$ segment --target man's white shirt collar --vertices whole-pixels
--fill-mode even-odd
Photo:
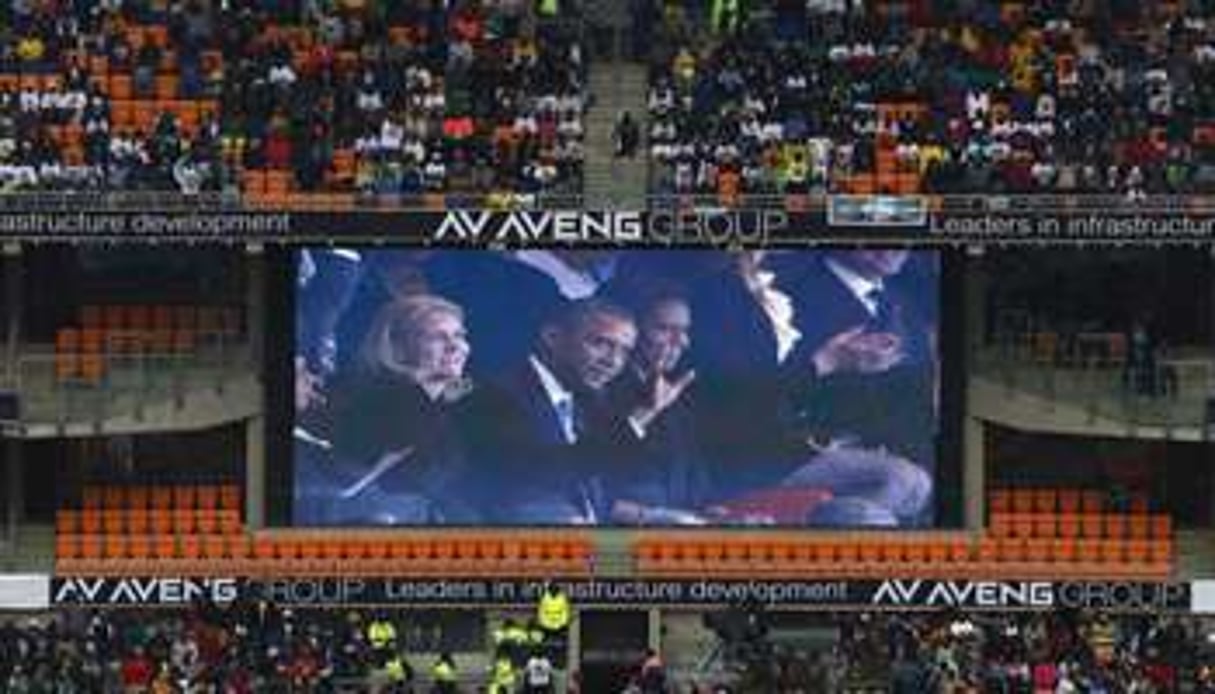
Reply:
[[[534,355],[529,355],[529,362],[539,379],[542,387],[551,406],[556,410],[564,403],[572,404],[574,399],[573,394],[570,390],[564,387],[548,367],[538,358]],[[572,422],[562,422],[563,433],[568,443],[576,443],[577,434],[572,429]]]
[[[880,281],[874,281],[864,277],[845,265],[829,257],[825,262],[828,268],[848,289],[862,304],[870,315],[876,317],[878,310],[877,301],[871,296],[874,291],[884,291],[884,284]]]

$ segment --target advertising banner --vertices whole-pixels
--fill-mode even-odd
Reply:
[[[816,243],[877,243],[905,242],[925,245],[1051,243],[1073,244],[1142,242],[1194,244],[1215,241],[1215,219],[1208,209],[1179,207],[1148,208],[1124,203],[1103,207],[1090,203],[1076,208],[1061,204],[1034,209],[1018,209],[995,205],[932,212],[925,198],[831,197],[823,208],[804,211],[802,205],[763,209],[683,208],[643,210],[512,210],[463,209],[408,211],[370,206],[338,211],[298,211],[198,205],[172,209],[63,206],[59,208],[0,207],[0,237],[12,240],[57,240],[145,242],[149,240],[203,240],[237,242],[326,242],[385,241],[407,245],[476,246],[680,246],[727,247],[740,244],[795,247]]]
[[[1020,609],[1047,610],[1068,609],[1126,611],[1191,611],[1191,585],[1184,583],[906,580],[871,581],[831,580],[734,580],[588,579],[556,582],[578,607],[669,607],[702,608],[759,605],[774,609],[928,609],[957,608],[981,610]],[[259,601],[302,607],[378,606],[425,607],[453,606],[476,607],[532,605],[540,597],[544,582],[525,578],[470,579],[355,577],[264,579],[218,578],[56,577],[51,584],[51,602],[56,605],[118,606],[182,606],[205,601],[223,604],[238,600]]]

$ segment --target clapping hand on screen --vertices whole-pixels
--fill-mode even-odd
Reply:
[[[662,372],[654,375],[648,402],[635,410],[629,419],[644,432],[654,420],[677,401],[691,384],[695,377],[695,370],[690,370],[676,378],[672,379]]]
[[[817,375],[824,376],[841,373],[851,373],[872,374],[884,372],[900,364],[906,356],[900,336],[894,333],[868,331],[866,326],[859,325],[835,335],[814,353],[812,360]]]
[[[346,500],[354,498],[371,486],[389,471],[395,468],[414,453],[413,446],[395,451],[383,453],[369,472],[339,494],[340,498]]]

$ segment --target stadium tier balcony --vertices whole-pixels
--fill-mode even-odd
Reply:
[[[33,5],[11,9],[11,30],[0,49],[0,186],[5,190],[151,190],[188,193],[225,192],[270,207],[339,208],[361,202],[413,208],[469,201],[505,206],[553,195],[573,204],[581,194],[586,91],[585,21],[577,4],[483,3],[341,3],[325,11],[257,5],[152,4],[137,10],[99,5],[78,17]],[[743,13],[700,17],[673,10],[660,20],[653,43],[647,129],[653,194],[708,196],[716,205],[767,204],[806,194],[1103,194],[1132,198],[1209,193],[1215,185],[1215,28],[1204,12],[1178,4],[1125,5],[1105,13],[1081,7],[1062,12],[1030,3],[980,2],[965,20],[945,13],[933,2],[749,3]]]

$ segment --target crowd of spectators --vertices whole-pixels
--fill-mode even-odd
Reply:
[[[643,1],[635,11],[636,34],[661,33],[650,56],[649,141],[655,188],[661,193],[777,194],[813,191],[1023,193],[1076,192],[1141,196],[1211,190],[1215,183],[1215,28],[1205,3],[1002,3],[989,1],[884,3],[775,1],[743,4],[721,0],[712,4],[739,8],[723,18],[716,8],[707,26],[678,7],[658,18]]]
[[[540,2],[538,12],[529,12],[533,3],[521,0],[492,3],[458,3],[452,17],[448,59],[449,101],[445,131],[450,143],[449,186],[451,190],[504,190],[574,194],[581,193],[584,126],[586,65],[583,58],[582,31],[574,2]]]
[[[0,623],[0,689],[12,693],[127,691],[174,692],[373,691],[481,691],[495,682],[494,664],[486,671],[471,672],[464,655],[439,654],[432,635],[408,628],[411,613],[358,610],[309,610],[294,612],[262,603],[247,603],[224,609],[213,606],[154,612],[135,610],[100,611],[72,610]],[[627,691],[770,692],[778,693],[860,691],[923,692],[1215,692],[1215,643],[1201,619],[1156,615],[1112,615],[1101,613],[941,613],[861,613],[836,616],[833,621],[838,636],[833,647],[820,652],[779,647],[759,649],[764,655],[727,682],[709,684],[666,673],[658,653],[649,652]],[[514,680],[522,691],[527,682],[525,667]],[[579,675],[570,676],[569,691],[578,691]],[[444,660],[455,679],[444,681]]]
[[[225,609],[212,605],[180,610],[67,611],[0,623],[0,690],[14,694],[117,692],[190,693],[221,692],[227,694],[313,691],[390,692],[433,691],[429,685],[447,679],[440,662],[446,662],[454,683],[484,681],[483,673],[460,673],[456,658],[438,649],[433,632],[409,627],[408,614],[362,610],[314,610],[295,612],[264,603],[247,603]],[[432,689],[441,693],[465,690],[444,685]]]
[[[832,659],[852,681],[888,683],[892,692],[1111,692],[1139,693],[1184,691],[1215,692],[1215,646],[1201,621],[1155,615],[1122,615],[1060,611],[1042,614],[965,614],[958,612],[915,614],[884,613],[840,620],[840,647]]]
[[[145,33],[131,28],[153,20],[147,3],[11,2],[0,7],[0,155],[0,191],[79,189],[106,187],[128,189],[173,189],[189,192],[220,186],[220,124],[209,111],[199,118],[196,110],[185,124],[174,109],[151,111],[136,123],[114,117],[116,94],[110,94],[106,78],[110,71],[124,75],[123,99],[151,99],[163,90],[165,99],[192,101],[214,98],[222,76],[214,59],[216,15],[208,5],[197,1],[174,3],[156,18],[156,30]]]
[[[0,5],[0,190],[101,189],[276,193],[343,191],[384,198],[446,192],[580,190],[585,76],[578,9],[574,2],[445,2],[438,0],[220,3],[204,0],[77,2],[6,2]]]

